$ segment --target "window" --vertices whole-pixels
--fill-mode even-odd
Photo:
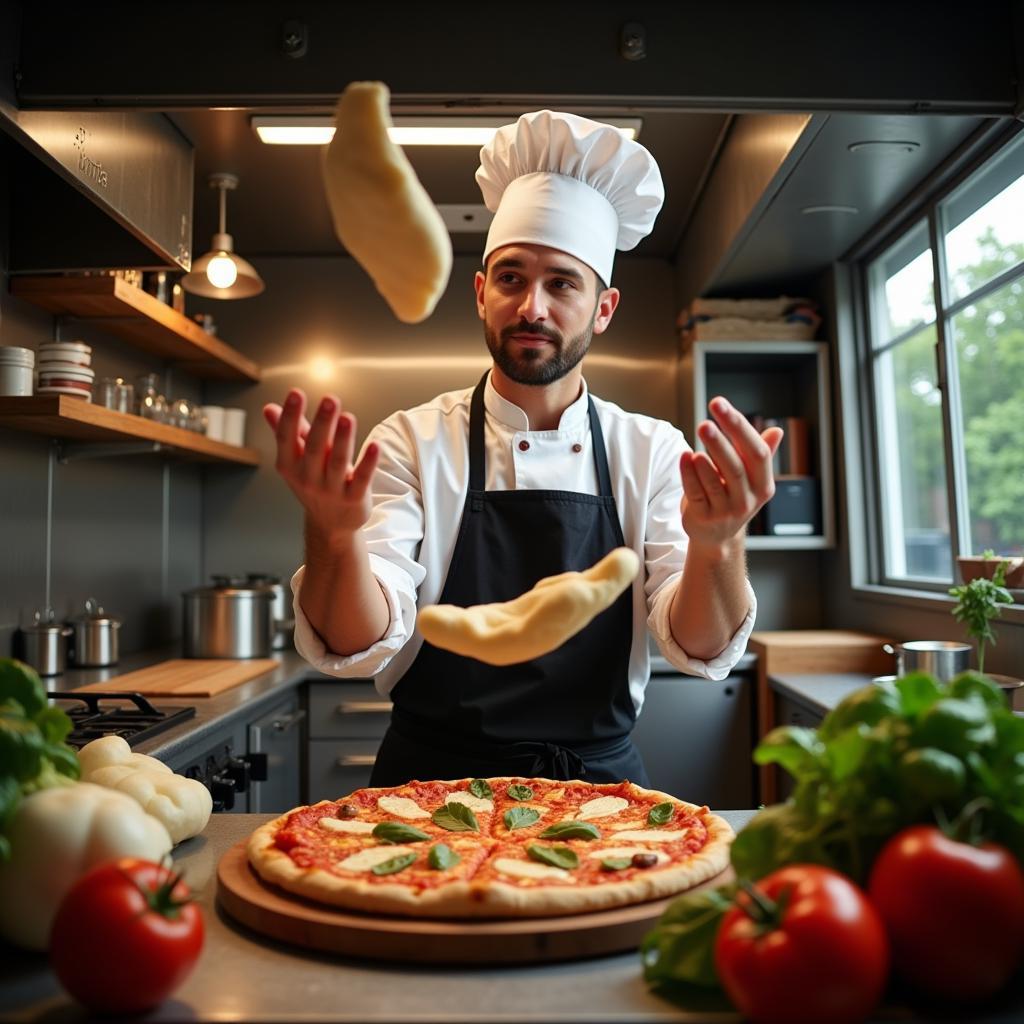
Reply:
[[[871,374],[881,582],[939,589],[952,582],[955,557],[992,550],[998,554],[1024,554],[1024,134],[1020,134],[951,190],[932,199],[922,217],[864,265]]]

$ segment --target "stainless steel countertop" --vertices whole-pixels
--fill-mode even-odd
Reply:
[[[197,895],[206,923],[206,945],[195,970],[173,997],[144,1019],[158,1021],[367,1021],[422,1022],[545,1021],[560,1022],[737,1021],[732,1013],[709,1016],[686,1013],[646,990],[638,954],[624,954],[550,965],[464,968],[434,967],[365,961],[305,951],[269,940],[234,924],[215,904],[217,864],[224,853],[272,815],[214,815],[203,834],[178,846],[174,860]],[[0,1019],[16,1021],[80,1021],[89,1017],[64,994],[44,957],[0,947]],[[720,812],[738,830],[752,815],[753,811]]]

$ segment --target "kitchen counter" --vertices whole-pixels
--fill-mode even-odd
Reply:
[[[848,695],[858,689],[870,684],[873,677],[867,674],[856,673],[808,674],[783,674],[769,676],[769,686],[775,692],[789,698],[808,709],[812,714],[823,716],[835,707]]]
[[[133,747],[134,751],[157,757],[166,762],[174,759],[186,748],[198,743],[224,723],[244,711],[248,717],[263,706],[269,706],[282,695],[311,679],[327,681],[331,678],[315,671],[292,648],[273,652],[272,656],[278,663],[276,668],[212,697],[172,696],[146,698],[156,705],[190,705],[196,708],[195,716]],[[180,649],[171,649],[138,653],[123,657],[118,665],[105,668],[70,669],[60,676],[43,679],[49,691],[72,691],[78,687],[93,683],[100,683],[129,672],[181,657]],[[367,686],[372,686],[372,680],[365,680]]]
[[[548,965],[454,968],[363,961],[306,951],[272,941],[236,925],[215,906],[217,864],[224,852],[272,816],[264,815],[214,815],[203,834],[178,846],[174,859],[197,894],[206,922],[206,944],[197,968],[173,997],[145,1019],[159,1021],[273,1020],[278,1021],[587,1021],[695,1021],[709,1018],[684,1012],[647,990],[636,952]],[[0,951],[0,1020],[53,1022],[86,1020],[88,1016],[64,994],[44,957],[5,949]],[[737,830],[753,815],[752,810],[722,813]],[[738,1020],[733,1014],[717,1014],[712,1020]]]

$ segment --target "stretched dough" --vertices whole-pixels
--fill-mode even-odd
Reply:
[[[401,149],[389,140],[389,89],[381,82],[352,82],[346,89],[336,107],[336,133],[326,150],[323,171],[327,199],[338,239],[367,272],[397,318],[413,324],[428,318],[446,287],[452,264],[451,239],[441,217]]]
[[[419,611],[418,626],[424,638],[435,646],[495,665],[507,665],[534,659],[554,650],[582,629],[597,615],[610,606],[634,579],[640,568],[640,560],[632,549],[620,546],[584,572],[569,572],[541,579],[530,591],[510,601],[462,608],[451,605],[428,605]]]

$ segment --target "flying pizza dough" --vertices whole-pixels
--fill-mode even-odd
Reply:
[[[494,665],[507,665],[531,660],[553,651],[582,629],[597,615],[610,606],[634,579],[640,568],[640,560],[632,549],[621,547],[615,549],[589,569],[582,572],[569,572],[542,579],[528,592],[510,601],[462,608],[451,605],[428,605],[418,613],[418,626],[424,638],[435,646]]]
[[[381,82],[351,82],[336,105],[336,132],[326,151],[323,170],[327,199],[338,239],[368,273],[398,319],[410,324],[428,318],[446,287],[452,264],[452,247],[448,231],[402,150],[390,140],[389,89]]]

